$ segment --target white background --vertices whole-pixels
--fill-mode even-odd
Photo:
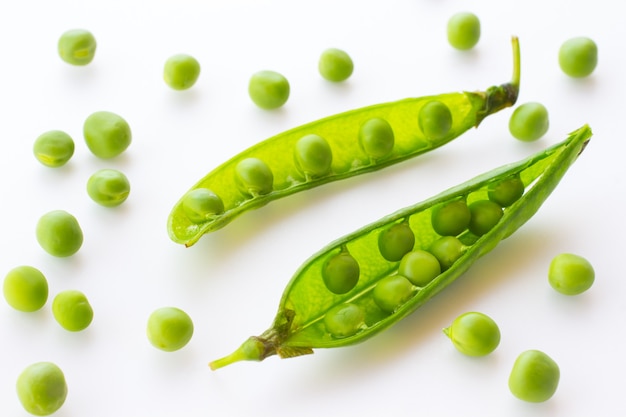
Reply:
[[[583,416],[624,413],[623,376],[626,369],[624,330],[626,282],[623,277],[624,139],[624,25],[620,2],[579,0],[376,0],[332,1],[232,0],[72,1],[4,1],[0,6],[1,83],[0,222],[0,272],[25,263],[39,268],[49,278],[50,298],[65,288],[85,291],[95,310],[94,322],[85,332],[68,333],[53,320],[49,303],[38,313],[19,313],[0,301],[0,416],[27,416],[15,394],[16,377],[28,364],[48,359],[65,371],[70,393],[58,417],[89,416],[341,416],[367,413],[400,416]],[[325,244],[361,226],[493,168],[517,160],[557,142],[587,122],[595,132],[592,142],[536,216],[447,290],[399,324],[359,346],[317,351],[306,357],[238,363],[213,373],[207,363],[232,351],[250,335],[262,333],[272,322],[283,289],[297,267]],[[548,106],[551,126],[546,136],[535,143],[518,142],[507,132],[511,108],[498,113],[452,143],[429,154],[379,172],[328,185],[278,201],[244,216],[187,249],[168,240],[165,224],[171,207],[193,183],[226,159],[257,142],[289,128],[344,110],[407,97],[486,88],[509,80],[511,72],[510,35],[519,35],[522,52],[522,84],[518,104],[536,100]],[[530,348],[544,350],[561,365],[561,383],[555,396],[544,404],[527,404],[511,396],[506,383],[515,356]],[[472,310],[485,312],[500,324],[503,342],[491,356],[477,359],[460,355],[441,332],[458,314]],[[110,110],[125,117],[133,129],[133,142],[125,154],[115,160],[99,160],[88,152],[81,135],[84,118],[98,110]],[[84,245],[74,257],[55,259],[37,246],[34,231],[39,216],[52,209],[64,209],[77,216],[85,235]],[[195,322],[192,341],[179,352],[167,353],[152,348],[145,335],[146,319],[155,308],[172,305],[186,310]],[[547,268],[553,255],[568,251],[588,257],[596,269],[596,283],[587,293],[574,297],[561,296],[547,284]],[[590,79],[569,79],[558,68],[557,53],[562,41],[580,35],[592,37],[599,45],[599,65]],[[260,69],[278,70],[289,79],[293,93],[283,109],[268,112],[254,107],[247,95],[247,78]],[[85,193],[86,180],[97,168],[117,168],[127,173],[133,188],[125,204],[113,209],[96,206]],[[76,139],[76,153],[67,166],[55,170],[40,165],[32,155],[32,143],[41,132],[53,129],[65,130]],[[62,31],[78,27],[90,29],[99,41],[95,59],[88,67],[72,67],[59,60],[55,45]],[[171,91],[161,79],[166,57],[182,52],[194,55],[202,64],[201,78],[191,91]],[[479,15],[483,36],[474,51],[460,52],[447,45],[446,19],[464,9]],[[326,83],[317,72],[317,57],[327,46],[346,49],[355,61],[354,75],[344,84]]]

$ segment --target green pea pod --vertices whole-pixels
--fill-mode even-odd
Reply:
[[[520,73],[520,56],[518,39],[512,37],[514,63],[512,80],[508,83],[477,92],[461,92],[407,99],[360,108],[321,119],[278,134],[247,149],[216,168],[194,185],[174,206],[168,218],[168,234],[174,242],[191,246],[204,234],[221,228],[246,211],[263,206],[269,202],[322,184],[377,170],[408,159],[442,146],[471,128],[479,125],[484,118],[514,104],[519,93]],[[200,189],[205,193],[194,193]]]
[[[351,345],[363,341],[389,327],[414,311],[461,276],[478,258],[492,250],[499,242],[512,234],[535,214],[585,147],[591,136],[591,129],[586,125],[574,132],[564,141],[521,161],[495,169],[422,202],[402,209],[337,240],[324,248],[305,262],[294,275],[283,293],[276,318],[271,328],[258,337],[251,337],[235,352],[210,364],[213,370],[240,360],[261,360],[276,353],[283,358],[312,353],[314,348],[329,348]],[[470,206],[477,201],[489,201],[492,189],[513,179],[522,183],[525,191],[515,200],[501,207],[502,214],[486,233],[476,236],[469,227],[455,236],[442,236],[435,232],[431,222],[436,209],[452,202],[464,201]],[[418,284],[406,283],[411,271],[400,261],[390,261],[384,257],[381,245],[387,244],[390,231],[399,224],[405,226],[402,237],[409,228],[415,235],[405,253],[433,253],[441,263],[441,272],[435,274],[429,281]],[[343,278],[344,287],[328,285],[328,278]],[[443,249],[455,251],[450,258],[440,255]],[[394,239],[395,248],[401,247],[402,239]],[[347,258],[355,262],[344,262]]]

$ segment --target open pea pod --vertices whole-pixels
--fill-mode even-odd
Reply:
[[[191,246],[204,234],[221,228],[246,211],[262,206],[274,200],[326,183],[381,169],[424,153],[444,145],[471,128],[479,125],[484,118],[514,104],[518,98],[520,78],[520,56],[518,39],[512,37],[514,63],[512,80],[508,83],[477,92],[461,92],[407,99],[360,108],[321,119],[284,132],[256,144],[214,169],[187,191],[174,206],[168,218],[167,227],[169,236],[174,242]]]
[[[571,134],[566,140],[521,161],[495,169],[422,202],[402,209],[333,242],[307,260],[294,275],[284,291],[276,317],[271,328],[259,336],[250,337],[234,353],[209,364],[213,370],[240,360],[261,360],[275,354],[285,358],[312,353],[314,348],[327,348],[351,345],[362,341],[382,331],[414,311],[461,276],[478,258],[492,250],[499,242],[512,234],[535,214],[585,147],[591,136],[591,129],[586,125]]]

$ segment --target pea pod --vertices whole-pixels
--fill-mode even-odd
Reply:
[[[512,81],[477,92],[461,92],[407,99],[365,107],[327,117],[284,132],[256,144],[216,168],[194,185],[174,206],[168,218],[167,228],[169,236],[174,242],[191,246],[204,234],[221,228],[246,211],[263,206],[271,201],[326,183],[373,171],[395,164],[442,146],[471,128],[479,125],[484,118],[514,104],[519,93],[520,73],[520,56],[518,39],[512,37],[514,63]],[[196,190],[203,190],[213,195],[211,199],[199,200]]]
[[[258,336],[249,337],[234,353],[209,364],[213,370],[240,360],[261,360],[276,353],[283,358],[312,353],[314,348],[328,348],[346,346],[361,342],[394,324],[414,311],[461,276],[478,258],[492,250],[499,242],[512,234],[535,214],[585,147],[591,136],[591,129],[586,125],[571,134],[566,140],[519,162],[504,166],[479,176],[420,203],[404,208],[335,241],[307,260],[294,275],[284,291],[275,320],[269,330]],[[464,201],[468,203],[487,200],[494,185],[510,181],[512,178],[522,182],[525,192],[515,201],[502,208],[502,216],[488,231],[479,236],[472,233],[469,227],[455,236],[440,236],[432,226],[432,215],[436,208],[451,202]],[[381,236],[396,225],[405,225],[413,231],[415,240],[408,254],[430,252],[440,260],[441,268],[426,282],[412,283],[408,262],[387,260],[382,254]],[[325,282],[329,279],[351,275],[356,272],[359,277],[349,290],[333,291]],[[346,268],[326,268],[340,257],[351,257],[357,266]]]

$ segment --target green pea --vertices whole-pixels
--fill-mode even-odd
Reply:
[[[240,161],[235,168],[236,176],[236,180],[240,190],[245,193],[254,196],[269,194],[273,189],[273,173],[267,164],[263,161],[257,158],[247,158]]]
[[[44,133],[37,137],[33,146],[33,152],[37,160],[42,164],[48,167],[60,167],[66,164],[74,154],[75,146],[74,142],[70,135],[62,131],[56,130],[52,130]]]
[[[17,379],[16,386],[17,395],[24,409],[31,414],[39,416],[45,416],[53,414],[61,408],[67,397],[68,389],[64,373],[57,365],[51,362],[37,362],[26,367],[20,374]]]
[[[201,69],[199,62],[193,56],[185,54],[177,54],[168,58],[165,63],[163,73],[163,77],[166,84],[174,90],[185,90],[191,88],[196,82],[199,77]]]
[[[481,33],[481,27],[479,18],[475,14],[468,12],[460,12],[455,14],[448,20],[447,29],[447,36],[449,44],[453,47],[460,50],[468,50],[473,48],[479,41]]]
[[[457,236],[468,228],[471,216],[469,209],[465,200],[458,200],[442,204],[433,208],[431,216],[431,225],[436,233],[443,236]]]
[[[52,303],[52,310],[55,320],[66,330],[74,332],[81,331],[87,328],[92,323],[94,312],[87,298],[82,292],[75,290],[64,290],[55,296]]]
[[[324,263],[322,271],[322,277],[325,284],[329,291],[336,294],[344,294],[352,290],[356,285],[359,279],[360,273],[360,267],[357,261],[348,252],[342,252],[331,257]]]
[[[442,271],[449,269],[455,261],[461,257],[464,251],[464,246],[459,239],[453,236],[443,236],[435,241],[429,248],[429,252],[433,254],[439,261]]]
[[[308,176],[315,177],[319,177],[325,175],[330,171],[332,160],[332,151],[327,141],[321,136],[314,134],[308,134],[298,140],[295,147],[295,157],[298,168]]]
[[[3,284],[3,292],[5,299],[10,306],[19,311],[26,312],[33,312],[42,308],[45,304],[48,298],[49,289],[47,279],[41,271],[31,266],[24,265],[16,267],[10,270],[5,277]]]
[[[114,113],[107,111],[97,111],[88,116],[83,125],[83,135],[88,148],[96,156],[102,158],[112,158],[119,155],[127,149],[131,142],[132,138],[130,127],[126,120]]]
[[[390,154],[393,149],[395,141],[395,138],[393,130],[389,123],[384,119],[376,117],[367,120],[360,126],[359,135],[359,141],[364,151],[370,156],[374,158],[382,158]]]
[[[490,200],[477,200],[470,204],[469,208],[471,215],[469,226],[470,232],[477,236],[482,236],[493,228],[503,216],[503,211],[500,205]]]
[[[381,279],[375,286],[373,292],[373,299],[377,306],[386,313],[392,313],[395,311],[413,296],[414,292],[414,288],[410,281],[405,277],[401,275],[392,275]]]
[[[551,286],[560,293],[567,295],[577,295],[586,291],[593,285],[595,278],[595,272],[593,267],[589,261],[581,256],[569,253],[561,253],[553,258],[550,264],[548,274],[548,279]]]
[[[549,128],[549,117],[547,109],[543,104],[535,102],[527,102],[517,107],[513,112],[509,120],[509,131],[516,139],[527,142],[536,141],[545,135]]]
[[[589,76],[596,68],[598,61],[598,49],[596,43],[591,39],[587,37],[575,37],[565,41],[560,47],[558,55],[558,59],[561,70],[568,76],[576,78],[581,78]]]
[[[263,109],[275,109],[284,105],[288,100],[290,93],[290,85],[287,79],[281,74],[277,72],[268,70],[264,70],[253,74],[249,81],[248,90],[249,95],[253,102],[259,107]]]
[[[450,132],[452,125],[452,114],[447,105],[440,101],[436,100],[431,100],[420,109],[418,120],[420,128],[427,139],[436,140],[443,139]]]
[[[525,190],[525,186],[519,176],[508,178],[489,186],[488,191],[488,198],[502,207],[508,207],[518,200],[523,194]]]
[[[36,237],[38,242],[43,249],[50,254],[57,257],[67,257],[76,253],[82,245],[83,241],[83,235],[82,230],[76,218],[69,213],[63,210],[54,210],[43,215],[39,220],[36,227]]]
[[[350,77],[354,69],[354,65],[352,59],[345,51],[334,48],[329,48],[322,52],[318,62],[318,70],[324,79],[334,82],[339,82],[344,81]]]
[[[151,344],[158,349],[169,352],[175,351],[179,350],[188,344],[192,337],[194,329],[193,323],[189,315],[179,308],[173,307],[162,307],[152,312],[148,319],[147,328],[147,336]]]
[[[188,218],[195,223],[201,223],[211,219],[215,216],[224,212],[224,205],[222,199],[212,191],[206,188],[198,188],[190,191],[183,197],[183,208]]]
[[[500,343],[501,335],[499,328],[493,319],[483,313],[475,312],[470,312],[459,315],[449,327],[443,329],[444,333],[448,336],[455,347],[460,352],[469,356],[484,356],[489,354],[495,350]]]
[[[101,169],[92,174],[88,180],[87,185],[87,193],[94,202],[106,207],[113,207],[121,205],[128,198],[130,191],[130,184],[124,173],[114,169]]]
[[[411,251],[415,244],[415,236],[408,223],[400,223],[389,227],[380,233],[378,240],[378,247],[381,254],[386,260],[393,262],[400,261],[404,255]]]
[[[58,53],[62,60],[72,65],[81,66],[89,64],[93,59],[95,55],[97,44],[94,36],[90,31],[82,29],[73,29],[65,32],[61,35],[58,41]]]
[[[352,336],[360,330],[365,323],[365,314],[362,308],[355,304],[349,303],[345,303],[337,306],[328,311],[324,317],[324,322],[326,330],[334,337],[339,338]]]
[[[405,277],[414,285],[420,287],[424,287],[441,273],[441,267],[438,259],[432,254],[424,250],[414,250],[404,255],[399,265],[398,272],[401,275]]]
[[[529,350],[521,353],[515,361],[508,380],[509,389],[514,396],[524,401],[536,403],[546,401],[554,395],[558,387],[560,376],[560,370],[556,362],[544,352],[536,350]]]

